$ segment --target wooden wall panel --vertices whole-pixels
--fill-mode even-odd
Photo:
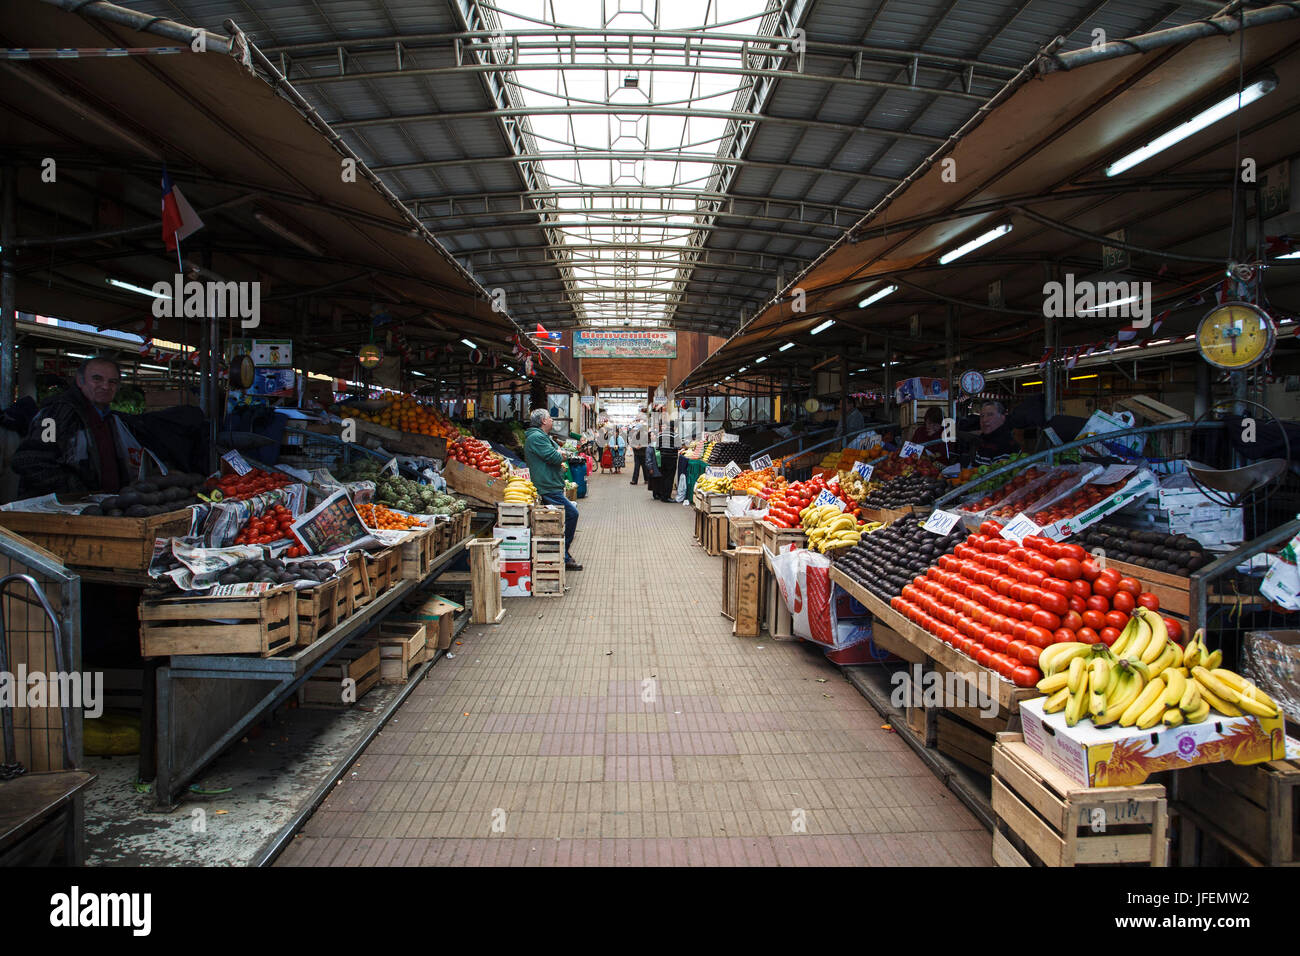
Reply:
[[[654,388],[665,378],[670,360],[662,359],[631,359],[602,358],[579,360],[583,379],[593,388]]]
[[[726,342],[726,338],[679,331],[677,335],[677,358],[669,360],[668,379],[668,387],[670,391],[675,390],[685,377]]]

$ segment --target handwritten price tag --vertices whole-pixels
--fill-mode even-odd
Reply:
[[[723,468],[719,466],[706,466],[705,472],[707,477],[712,478],[720,478],[725,477],[725,472]]]
[[[222,461],[226,462],[235,473],[240,476],[246,475],[251,471],[251,467],[237,450],[231,450],[222,456]]]
[[[1020,543],[1025,537],[1037,535],[1041,529],[1030,519],[1022,513],[1018,515],[1001,530],[1001,537]]]
[[[842,512],[846,507],[845,502],[829,491],[822,491],[815,500],[814,504],[818,506],[831,505],[835,507]]]
[[[756,471],[761,471],[772,466],[772,461],[771,457],[765,455],[751,460],[750,465],[751,470]]]
[[[924,446],[906,440],[900,454],[900,458],[917,457],[924,453]]]
[[[927,531],[942,536],[949,533],[959,520],[959,516],[951,512],[939,510],[934,510],[922,526]]]
[[[738,436],[730,433],[723,432],[722,437],[722,441],[725,443],[735,443],[739,441]]]
[[[860,475],[864,481],[870,481],[874,470],[874,466],[863,462],[859,462],[854,465],[854,471]]]
[[[724,471],[725,477],[733,478],[739,475],[743,470],[737,463],[731,462],[725,467]]]

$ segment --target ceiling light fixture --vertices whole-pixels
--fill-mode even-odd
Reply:
[[[795,343],[791,342],[787,342],[787,343],[780,347],[778,351],[783,352],[791,348],[795,347]]]
[[[858,304],[858,308],[865,308],[898,290],[898,286],[890,284],[883,287],[862,300]]]
[[[110,285],[124,290],[133,292],[155,298],[167,299],[172,297],[171,291],[165,294],[124,281],[111,278],[107,278],[106,282]]]
[[[768,359],[768,356],[762,356],[754,360],[756,364],[760,364]]]
[[[471,341],[466,338],[460,339],[461,343],[465,345],[472,350],[476,350],[478,347],[475,343]]]
[[[938,261],[940,265],[948,264],[1010,232],[1012,228],[1012,224],[1002,224],[960,246],[941,255]]]
[[[1113,177],[1132,168],[1257,100],[1277,87],[1276,77],[1269,76],[1261,79],[1198,114],[1189,120],[1159,136],[1145,145],[1106,167],[1105,172],[1106,177]]]
[[[812,331],[808,334],[815,335],[829,328],[835,324],[835,320],[827,320],[811,330]]]

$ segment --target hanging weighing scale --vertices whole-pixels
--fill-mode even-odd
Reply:
[[[1201,355],[1210,365],[1229,371],[1240,371],[1254,366],[1264,361],[1271,355],[1276,343],[1276,327],[1267,313],[1255,305],[1240,301],[1226,302],[1207,313],[1200,321],[1196,335],[1197,344]]]

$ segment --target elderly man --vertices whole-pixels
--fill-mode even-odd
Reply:
[[[564,494],[563,459],[559,449],[550,434],[554,422],[546,409],[536,409],[530,414],[530,428],[525,432],[524,455],[532,481],[544,503],[562,506],[566,512],[565,531],[565,566],[567,570],[579,571],[583,568],[571,556],[570,549],[575,534],[579,513],[575,504],[567,499]]]
[[[88,359],[77,372],[72,386],[49,400],[35,415],[27,437],[14,454],[13,467],[20,479],[19,496],[27,497],[55,492],[73,494],[114,493],[138,475],[143,452],[138,441],[110,407],[120,384],[120,368],[112,358],[96,357]]]

